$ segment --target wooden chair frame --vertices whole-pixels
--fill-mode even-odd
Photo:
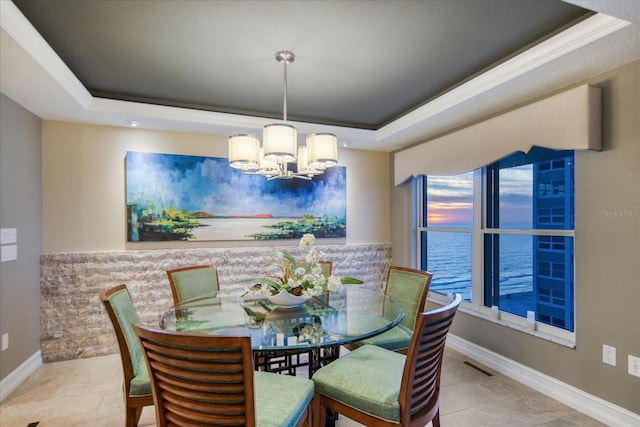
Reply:
[[[180,300],[180,296],[174,275],[177,273],[193,270],[213,268],[215,272],[215,277],[216,293],[219,292],[219,280],[217,267],[211,264],[209,265],[205,265],[189,266],[172,269],[166,271],[168,278],[173,298],[174,305],[177,305],[184,301]]]
[[[419,297],[417,305],[416,315],[414,319],[414,329],[417,321],[423,310],[424,310],[432,277],[432,273],[407,267],[391,266],[388,271],[385,292],[388,296],[390,282],[393,272],[398,271],[408,272],[420,276],[424,276],[425,280],[425,284]],[[345,345],[348,350],[352,351],[359,347],[357,343],[350,343]],[[407,354],[409,348],[396,350],[396,353]]]
[[[317,392],[315,393],[313,410],[314,426],[325,426],[326,408],[341,414],[355,421],[371,427],[423,427],[432,420],[434,427],[440,427],[439,412],[439,396],[441,369],[446,337],[458,307],[461,301],[461,297],[458,293],[454,300],[444,307],[432,311],[420,313],[407,355],[403,371],[399,396],[400,412],[400,423],[384,420],[373,415],[360,411],[344,402],[338,401]]]
[[[123,393],[125,406],[126,422],[126,427],[136,427],[139,421],[143,407],[153,405],[154,403],[152,394],[130,396],[130,386],[131,382],[134,377],[134,371],[130,351],[119,321],[110,300],[111,296],[124,289],[128,294],[129,292],[125,284],[114,287],[104,291],[100,294],[100,298],[107,312],[113,326],[120,352],[124,378],[123,387]]]
[[[250,335],[206,335],[171,332],[156,330],[137,323],[134,328],[141,343],[150,375],[156,411],[156,422],[159,427],[165,427],[177,425],[240,425],[251,427],[256,425],[256,411],[254,397],[254,373],[251,355],[252,351]],[[296,423],[296,427],[309,426],[311,421],[311,402]]]

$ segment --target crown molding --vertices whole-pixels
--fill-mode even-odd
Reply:
[[[597,14],[560,33],[491,69],[471,80],[457,87],[419,108],[380,128],[375,134],[378,141],[388,139],[410,127],[416,126],[422,122],[511,80],[533,70],[558,58],[606,36],[627,26],[629,22],[603,14]]]
[[[511,87],[509,98],[498,92],[509,82],[544,69],[545,64],[559,63],[562,57],[628,26],[628,21],[598,13],[468,81],[379,129],[373,130],[299,122],[294,124],[302,134],[320,131],[335,133],[351,148],[391,151],[429,139],[429,134],[434,135],[462,125],[467,121],[480,119],[485,114],[472,105],[474,101],[495,93],[499,95],[507,108],[514,103],[523,101]],[[52,88],[35,103],[33,92],[24,87],[14,93],[18,99],[28,100],[35,109],[34,113],[45,119],[71,121],[124,127],[125,118],[140,120],[143,128],[222,135],[240,132],[260,132],[263,125],[272,120],[259,117],[156,105],[127,101],[117,101],[92,96],[78,79],[11,1],[0,1],[2,29],[27,56],[32,58],[34,63],[48,79],[39,81],[41,87]],[[61,101],[56,91],[68,97]],[[591,67],[593,73],[599,69]],[[459,119],[453,119],[455,113]]]
[[[57,82],[61,85],[64,90],[71,95],[76,102],[85,109],[88,108],[93,98],[89,92],[44,39],[11,1],[1,1],[0,25],[15,41],[25,51]]]

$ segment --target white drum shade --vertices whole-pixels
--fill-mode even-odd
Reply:
[[[278,175],[278,166],[277,162],[266,160],[264,157],[264,152],[263,148],[260,148],[259,151],[260,158],[259,167],[256,171],[257,174],[264,175]]]
[[[246,134],[238,134],[229,138],[229,163],[231,167],[242,169],[248,169],[257,168],[260,163],[259,150],[260,146],[260,142],[254,135]]]
[[[337,140],[336,136],[330,133],[315,133],[307,136],[306,143],[309,166],[313,168],[324,168],[334,166],[338,164],[337,157]]]
[[[291,162],[296,160],[297,148],[297,130],[293,126],[286,124],[269,124],[264,127],[263,132],[263,138],[264,158],[269,161],[273,161],[281,163],[286,162]]]

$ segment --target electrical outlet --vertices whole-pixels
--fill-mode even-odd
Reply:
[[[6,333],[2,335],[2,351],[4,351],[8,349],[9,343],[9,337],[8,333]]]
[[[640,357],[632,356],[633,355],[628,355],[628,373],[635,376],[640,377]]]
[[[616,366],[616,348],[605,344],[603,344],[603,353],[602,357],[603,363],[608,364],[614,366]]]

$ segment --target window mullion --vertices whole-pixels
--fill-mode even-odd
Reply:
[[[423,228],[426,227],[425,221],[427,208],[426,197],[426,191],[425,187],[426,183],[426,176],[420,176],[415,179],[414,195],[414,199],[419,201],[416,204],[414,214],[416,218],[415,225],[415,257],[413,260],[414,264],[413,267],[419,269],[424,269],[423,260],[423,249],[426,250],[423,246],[422,238]]]
[[[484,274],[484,257],[483,242],[484,238],[482,230],[484,221],[485,191],[483,191],[482,169],[474,170],[473,181],[473,207],[472,250],[471,249],[472,257],[472,299],[471,304],[477,307],[483,306],[484,296],[483,282]]]

